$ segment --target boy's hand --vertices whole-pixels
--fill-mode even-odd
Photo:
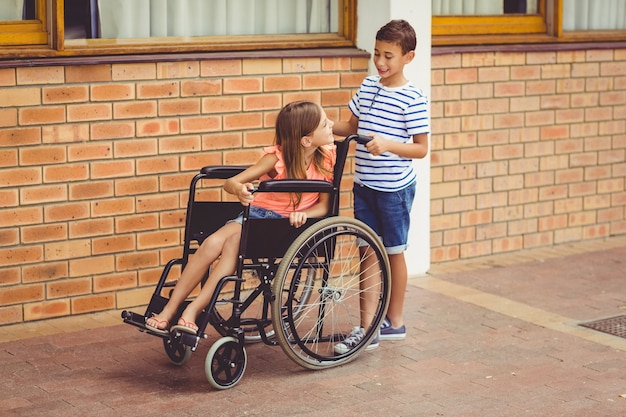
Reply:
[[[244,183],[246,184],[241,184],[241,188],[238,189],[236,193],[237,197],[241,203],[242,205],[247,206],[253,201],[254,197],[251,191],[254,189],[253,184],[249,183]]]
[[[372,135],[372,140],[365,144],[366,149],[373,155],[377,156],[383,154],[389,150],[388,145],[389,141],[380,137],[377,135]]]
[[[289,216],[290,222],[290,224],[294,227],[298,228],[302,226],[306,222],[307,218],[307,214],[304,212],[291,212]]]

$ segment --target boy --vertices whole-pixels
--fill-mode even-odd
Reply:
[[[391,294],[389,307],[378,336],[372,341],[367,350],[378,348],[378,340],[400,340],[406,338],[406,328],[403,321],[403,307],[408,275],[404,252],[407,246],[410,212],[416,190],[416,175],[412,167],[412,159],[426,157],[428,150],[429,118],[426,97],[404,77],[404,67],[415,58],[416,38],[414,29],[405,20],[392,20],[377,31],[373,61],[379,74],[367,77],[348,105],[352,114],[348,122],[335,122],[334,133],[340,137],[356,133],[373,137],[366,145],[357,144],[354,192],[354,217],[369,225],[382,239],[390,260],[391,274]],[[335,346],[336,353],[344,353],[358,345],[364,335],[363,329],[353,332],[342,342]],[[366,328],[373,315],[367,312],[367,300],[362,305],[361,325]],[[369,247],[362,247],[361,251],[367,254]],[[367,263],[366,257],[361,267],[364,271]]]

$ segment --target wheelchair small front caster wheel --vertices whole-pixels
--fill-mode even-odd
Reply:
[[[172,363],[176,365],[181,366],[188,362],[191,357],[192,353],[191,347],[183,344],[178,341],[171,338],[163,338],[164,348],[168,357]]]
[[[235,337],[222,337],[215,342],[211,347],[206,357],[205,364],[205,372],[208,380],[213,387],[217,389],[226,389],[235,386],[241,379],[245,371],[247,360],[247,355],[244,347]]]

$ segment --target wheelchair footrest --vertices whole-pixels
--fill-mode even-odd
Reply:
[[[143,314],[139,314],[131,311],[124,310],[123,312],[122,310],[121,316],[124,322],[135,326],[140,328],[145,329],[145,317]]]

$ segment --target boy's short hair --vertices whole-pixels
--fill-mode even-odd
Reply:
[[[379,29],[376,35],[376,40],[393,43],[400,46],[403,54],[407,53],[410,51],[414,51],[416,47],[416,35],[414,29],[407,21],[400,19],[396,20],[392,20]]]

